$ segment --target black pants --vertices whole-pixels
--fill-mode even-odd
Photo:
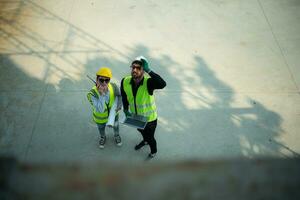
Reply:
[[[157,145],[156,141],[154,137],[155,131],[157,124],[157,120],[153,120],[155,121],[148,122],[144,130],[140,129],[137,129],[142,135],[144,141],[148,143],[150,147],[151,152],[152,154],[157,152]]]

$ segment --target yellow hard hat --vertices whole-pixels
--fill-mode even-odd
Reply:
[[[112,74],[111,70],[107,67],[101,67],[96,74],[96,75],[100,76],[109,77],[107,78],[112,78]]]

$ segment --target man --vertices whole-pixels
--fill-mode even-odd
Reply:
[[[93,114],[93,119],[97,125],[100,135],[99,147],[103,150],[106,140],[105,127],[109,117],[110,111],[114,103],[116,98],[118,98],[118,104],[116,110],[116,112],[121,109],[122,105],[120,91],[118,87],[115,83],[109,83],[112,77],[112,73],[110,69],[106,67],[102,67],[96,74],[96,85],[88,92],[87,97],[92,106]],[[113,128],[115,141],[118,146],[122,146],[121,138],[119,134],[119,123],[118,114],[116,114],[115,120]]]
[[[154,96],[153,93],[155,89],[161,89],[166,86],[166,82],[157,74],[152,71],[146,59],[142,56],[135,59],[131,64],[131,76],[128,76],[122,79],[121,84],[121,92],[124,111],[126,116],[133,114],[141,115],[147,117],[147,124],[144,130],[140,129],[136,129],[142,134],[143,139],[140,143],[135,146],[135,151],[140,149],[147,144],[150,146],[150,152],[147,158],[152,158],[156,155],[157,151],[157,144],[154,136],[157,123],[157,114]],[[149,74],[145,76],[145,72]]]

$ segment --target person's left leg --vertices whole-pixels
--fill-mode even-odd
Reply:
[[[142,129],[137,129],[141,134],[143,139],[139,144],[135,145],[134,149],[137,150],[141,149],[142,147],[148,144],[146,140],[145,131]]]
[[[99,148],[103,149],[106,141],[105,126],[105,124],[98,124],[97,122],[97,126],[99,131],[100,137],[99,144]]]
[[[115,119],[114,126],[113,125],[114,135],[115,141],[118,146],[121,146],[122,144],[121,138],[119,132],[119,119],[118,114]]]
[[[149,152],[148,158],[152,158],[156,155],[157,151],[157,143],[154,136],[156,127],[157,125],[157,120],[150,122],[147,123],[147,125],[143,131],[143,135],[145,140],[149,145],[150,149],[150,154]]]

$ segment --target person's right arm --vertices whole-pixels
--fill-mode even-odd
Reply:
[[[151,76],[150,77],[147,83],[148,91],[150,95],[153,95],[153,91],[156,89],[164,89],[162,88],[166,87],[166,83],[164,79],[159,75],[152,71],[149,73],[147,73]]]
[[[95,91],[92,89],[87,93],[87,98],[91,105],[94,106],[93,104],[93,100],[92,97],[96,97]]]
[[[127,96],[124,90],[123,81],[124,83],[124,77],[121,82],[121,87],[120,87],[122,99],[123,107],[124,111],[127,110],[128,112],[129,103],[127,99]]]
[[[105,88],[101,87],[100,82],[99,84],[98,79],[96,83],[96,87],[95,89],[95,85],[87,94],[87,98],[91,105],[93,106],[95,105],[94,101],[95,103],[95,100],[99,98],[99,97],[95,90],[96,89],[97,89],[100,95],[104,92],[105,92]]]

